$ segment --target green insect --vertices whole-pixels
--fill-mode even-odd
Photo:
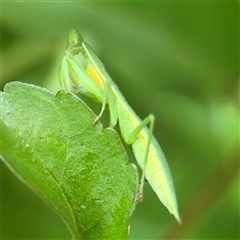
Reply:
[[[93,126],[101,117],[108,103],[110,115],[110,124],[113,128],[119,122],[121,134],[125,142],[131,145],[136,159],[142,170],[142,175],[139,190],[139,202],[142,198],[144,181],[145,177],[160,200],[180,224],[181,222],[178,210],[177,202],[171,173],[163,152],[153,134],[153,130],[155,118],[151,114],[143,120],[140,119],[129,105],[107,72],[103,64],[89,44],[85,42],[82,37],[75,29],[71,29],[68,35],[68,41],[65,53],[60,68],[59,76],[61,87],[66,90],[79,92],[102,103],[101,111],[92,124]],[[86,64],[86,67],[81,66],[73,57],[81,52]]]

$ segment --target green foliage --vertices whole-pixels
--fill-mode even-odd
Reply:
[[[100,122],[94,127],[90,126],[94,119],[94,115],[81,100],[69,93],[59,91],[56,96],[46,89],[18,82],[13,82],[6,85],[0,97],[1,101],[1,146],[3,159],[9,168],[34,191],[46,201],[61,217],[67,225],[75,239],[125,239],[128,234],[128,221],[135,205],[137,193],[137,175],[136,168],[131,164],[127,164],[127,159],[117,135],[112,129],[102,129]]]
[[[239,5],[237,1],[126,1],[122,2],[100,1],[69,1],[65,2],[39,1],[2,1],[2,56],[1,83],[2,87],[8,82],[17,80],[43,86],[54,92],[59,91],[58,72],[66,44],[68,31],[72,28],[78,29],[103,62],[108,72],[125,97],[129,104],[142,119],[152,112],[156,118],[154,135],[161,145],[169,163],[174,180],[180,211],[183,222],[183,226],[173,225],[174,219],[161,204],[146,182],[144,189],[144,201],[139,205],[130,220],[131,230],[129,239],[239,239],[239,84]],[[56,214],[51,211],[29,190],[14,177],[5,166],[1,164],[1,191],[2,235],[7,239],[69,239],[68,231]],[[87,98],[83,100],[98,115],[100,106]],[[129,150],[129,161],[134,161]],[[105,126],[110,122],[106,113],[107,120]]]

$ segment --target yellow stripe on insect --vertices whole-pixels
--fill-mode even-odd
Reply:
[[[86,69],[87,71],[91,76],[98,84],[102,89],[104,89],[104,85],[103,80],[98,72],[95,68],[96,67],[92,66],[87,65]]]

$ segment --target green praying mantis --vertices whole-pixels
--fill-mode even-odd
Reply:
[[[155,118],[151,114],[142,121],[128,104],[118,88],[107,72],[102,62],[91,47],[75,29],[71,29],[68,35],[68,40],[66,50],[61,65],[59,73],[60,86],[65,90],[78,92],[98,101],[102,104],[100,112],[92,124],[93,126],[101,117],[108,103],[110,115],[110,126],[114,127],[119,121],[120,131],[124,140],[127,144],[131,145],[133,152],[138,164],[142,170],[142,175],[139,188],[139,202],[142,198],[143,188],[145,177],[160,200],[179,223],[181,223],[173,182],[171,175],[170,170],[163,152],[157,141],[153,135],[153,130]],[[74,59],[74,55],[82,54],[86,66],[84,67]]]

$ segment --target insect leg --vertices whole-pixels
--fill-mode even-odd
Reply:
[[[153,134],[153,130],[155,118],[151,113],[150,115],[143,120],[133,131],[130,135],[126,142],[129,144],[133,143],[135,140],[140,131],[149,124],[149,128],[147,140],[146,149],[144,155],[143,161],[143,165],[142,174],[140,182],[138,198],[138,202],[140,202],[142,201],[143,189],[144,184],[146,167],[147,163],[148,156],[151,140]]]
[[[105,109],[107,101],[109,97],[110,86],[109,85],[109,81],[106,81],[106,83],[104,87],[103,98],[103,100],[101,110],[99,114],[97,115],[92,124],[93,127],[98,121],[101,117]]]

